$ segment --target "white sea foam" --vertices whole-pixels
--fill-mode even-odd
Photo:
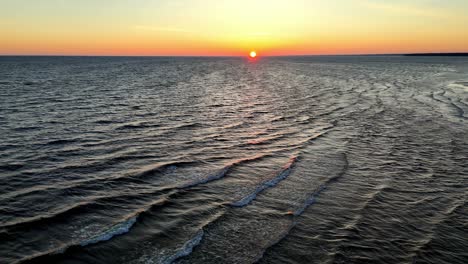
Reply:
[[[81,246],[85,246],[96,243],[109,240],[115,236],[127,233],[137,220],[137,216],[134,216],[123,222],[117,224],[97,235],[92,237],[91,238],[81,242],[80,243]]]
[[[176,260],[180,258],[188,255],[192,252],[194,247],[195,247],[202,241],[204,234],[204,233],[203,229],[201,229],[189,240],[172,255],[163,260],[161,263],[168,264],[172,263]]]
[[[298,157],[291,157],[290,161],[284,166],[282,171],[275,177],[269,180],[264,182],[259,186],[250,194],[237,201],[232,203],[231,206],[237,207],[241,207],[245,206],[255,199],[258,194],[268,188],[274,187],[275,186],[281,181],[285,179],[290,175],[292,168],[292,167],[295,162],[297,158]]]

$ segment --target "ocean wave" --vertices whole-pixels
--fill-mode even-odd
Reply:
[[[282,116],[276,116],[274,117],[269,121],[274,122],[285,121],[286,119],[286,117]]]
[[[223,178],[232,168],[241,164],[247,162],[258,160],[263,158],[267,156],[267,154],[259,154],[261,155],[256,155],[251,157],[243,158],[230,162],[217,172],[212,174],[205,178],[201,179],[197,181],[190,182],[179,187],[176,188],[180,189],[184,189],[206,183]]]
[[[116,123],[116,121],[109,119],[102,119],[94,121],[94,123],[99,124],[109,124]]]
[[[310,116],[300,116],[296,118],[295,121],[301,124],[306,124],[310,122],[311,118]]]
[[[330,178],[320,185],[309,197],[302,205],[302,206],[295,210],[293,213],[294,216],[299,216],[311,205],[316,201],[316,199],[320,194],[322,192],[332,183],[336,181],[343,176],[347,172],[349,165],[347,157],[345,153],[343,153],[343,157],[344,165],[342,169],[338,174],[333,177]]]
[[[77,240],[66,243],[59,247],[50,249],[24,258],[19,260],[14,263],[21,263],[26,261],[36,263],[41,263],[48,262],[47,259],[56,255],[66,253],[70,248],[79,247],[85,247],[89,245],[96,244],[102,242],[107,241],[117,236],[122,235],[129,232],[138,219],[140,217],[153,208],[157,206],[161,206],[169,202],[169,196],[176,194],[171,192],[168,196],[158,200],[150,204],[145,207],[135,211],[134,213],[129,215],[122,220],[115,224],[107,228],[103,228],[103,230],[94,235],[87,238],[81,240]],[[29,226],[31,226],[31,223],[25,223]]]
[[[136,222],[137,220],[137,216],[135,216],[115,225],[99,234],[96,235],[91,238],[81,242],[80,243],[81,246],[85,246],[98,243],[100,242],[109,240],[115,236],[116,236],[127,233],[130,229]]]
[[[459,106],[451,100],[450,101],[450,105],[455,109],[457,117],[464,119],[468,119],[466,116],[465,118],[465,112],[463,108]]]
[[[185,129],[190,128],[203,127],[203,124],[201,123],[196,122],[192,123],[188,123],[179,125],[172,127],[170,127],[171,130],[176,129]]]
[[[324,129],[328,129],[326,128],[323,129],[325,130],[315,133],[313,135],[309,136],[302,140],[297,143],[297,144],[299,147],[300,148],[304,147],[306,144],[311,142],[325,135],[330,131]],[[331,125],[330,128],[332,127]]]
[[[239,128],[240,127],[245,124],[243,123],[245,122],[236,122],[238,123],[233,123],[223,126],[223,130],[224,129]]]
[[[145,128],[158,127],[160,126],[156,124],[152,124],[147,122],[141,122],[137,123],[132,123],[124,124],[115,128],[115,130],[131,130]]]
[[[25,132],[33,130],[39,130],[43,128],[44,127],[36,126],[20,126],[22,127],[17,127],[13,128],[14,131],[21,132],[25,131]]]
[[[193,250],[193,248],[200,244],[203,238],[204,234],[204,233],[203,229],[201,229],[189,240],[172,255],[169,256],[162,260],[161,263],[168,264],[170,264],[179,259],[183,257],[187,256],[191,254]]]
[[[45,145],[62,145],[75,143],[80,140],[78,139],[58,139],[56,140],[52,140],[44,144]]]
[[[468,82],[462,81],[458,82],[455,82],[452,84],[456,85],[461,86],[465,88],[468,88]]]
[[[83,190],[90,189],[95,189],[94,184],[100,182],[104,182],[106,185],[111,186],[118,183],[146,184],[145,178],[159,173],[163,173],[168,170],[172,170],[178,166],[182,166],[191,165],[195,163],[190,161],[181,161],[177,162],[168,162],[156,165],[137,174],[129,176],[110,179],[96,179],[79,183],[75,185],[64,188],[52,188],[64,192],[70,192],[79,189]],[[254,156],[238,159],[230,162],[219,170],[200,179],[185,182],[175,185],[162,186],[150,193],[143,193],[146,194],[161,194],[172,191],[186,189],[223,178],[234,166],[237,166],[243,163],[261,159],[269,155],[267,154],[260,154]],[[112,196],[103,196],[91,201],[87,201],[75,204],[70,207],[58,210],[46,216],[39,216],[27,217],[20,221],[16,220],[12,222],[3,222],[1,227],[9,227],[27,225],[54,218],[72,214],[77,212],[86,211],[86,207],[100,207],[96,203],[102,200],[108,199],[112,199]],[[51,188],[46,188],[23,193],[20,194],[25,195],[35,193],[46,193],[51,191]],[[17,196],[13,196],[9,198],[19,197]]]
[[[7,228],[7,229],[14,228],[16,229],[21,228],[26,228],[36,226],[43,222],[48,222],[55,218],[64,216],[68,215],[72,212],[82,210],[82,208],[90,205],[91,204],[89,201],[87,201],[74,204],[72,206],[66,207],[53,213],[49,213],[48,215],[42,215],[26,218],[19,220],[9,221],[5,221],[0,224],[0,227],[4,229]]]
[[[296,224],[293,220],[289,226],[289,227],[282,232],[278,237],[276,240],[270,242],[264,250],[258,255],[253,263],[258,263],[263,257],[266,251],[282,241],[283,239],[287,237]]]
[[[165,170],[174,166],[180,167],[181,166],[192,165],[196,163],[197,162],[191,161],[176,161],[174,162],[170,162],[160,163],[154,166],[144,169],[140,172],[134,175],[126,177],[122,177],[123,180],[131,178],[144,178],[149,176],[153,176],[155,174],[164,172]]]
[[[30,86],[38,84],[40,84],[40,82],[38,81],[24,81],[22,84],[26,86]]]
[[[84,201],[62,209],[54,213],[46,215],[41,215],[34,217],[24,219],[21,221],[6,222],[0,227],[3,229],[0,233],[7,232],[15,232],[31,230],[49,226],[69,219],[73,216],[86,214],[90,212],[95,212],[99,210],[108,210],[110,205],[117,199],[120,200],[127,200],[136,199],[139,194],[135,195],[105,196],[89,201]],[[158,199],[146,204],[141,208],[135,208],[132,215],[137,216],[146,212],[157,206],[163,206],[169,202],[169,198],[176,194],[178,192],[174,191],[161,195]],[[146,193],[142,195],[153,195],[156,193]]]
[[[298,157],[294,156],[292,156],[286,165],[284,165],[280,173],[277,174],[277,176],[269,180],[264,182],[259,186],[255,189],[255,191],[239,200],[230,204],[232,206],[237,207],[241,207],[245,206],[255,199],[258,194],[266,189],[276,186],[279,182],[285,179],[289,176],[294,165]]]
[[[200,180],[190,182],[177,187],[179,189],[184,189],[196,186],[202,184],[217,180],[223,178],[231,168],[232,167],[231,165],[225,167],[219,171],[208,176],[208,177],[200,179]]]
[[[169,197],[176,194],[178,190],[186,189],[192,187],[205,183],[219,179],[225,176],[230,169],[240,164],[264,158],[268,154],[261,154],[253,156],[239,159],[229,163],[216,173],[197,181],[190,182],[180,186],[164,187],[162,191],[167,191],[174,190],[170,193],[166,197],[141,209],[136,211],[133,215],[124,221],[114,225],[107,229],[87,239],[67,244],[59,248],[52,249],[34,256],[31,256],[23,260],[30,260],[47,257],[49,255],[53,255],[66,252],[70,247],[85,246],[97,243],[111,239],[114,237],[128,232],[133,225],[141,215],[150,210],[155,206],[160,206],[169,201]],[[57,217],[64,217],[67,215],[72,214],[76,210],[80,211],[87,210],[82,208],[95,205],[98,206],[102,206],[99,204],[89,202],[85,202],[58,213],[49,217],[40,217],[32,221],[27,221],[23,223],[16,223],[25,228],[37,225],[38,221],[46,223]],[[174,259],[182,257],[191,252],[191,248],[195,246],[196,239],[187,242],[185,246],[176,254]],[[159,166],[155,169],[159,170],[162,167],[169,167],[174,165],[165,164],[163,166]],[[12,228],[21,228],[16,225],[12,225]],[[102,197],[102,199],[111,199],[111,197]]]
[[[276,140],[281,138],[285,136],[286,135],[279,135],[277,136],[273,136],[260,138],[248,140],[247,143],[247,144],[251,145],[255,145],[264,144],[270,141]]]
[[[20,169],[24,167],[25,165],[26,164],[13,163],[9,163],[11,164],[6,164],[0,165],[0,171],[10,171],[12,172]]]
[[[38,184],[34,186],[6,194],[2,194],[2,198],[12,198],[19,197],[37,192],[46,192],[61,191],[74,192],[75,190],[90,191],[96,191],[96,188],[101,188],[104,183],[107,185],[115,185],[120,183],[143,184],[141,183],[148,184],[144,180],[144,178],[160,172],[164,172],[165,168],[169,168],[173,166],[184,164],[192,164],[191,162],[185,161],[178,161],[174,162],[170,162],[160,163],[147,169],[144,169],[137,172],[116,177],[110,178],[91,177],[90,179],[73,180],[59,185],[53,184],[54,181],[46,185],[42,185]],[[141,155],[135,156],[124,154],[119,156],[111,157],[89,163],[81,163],[65,164],[56,168],[47,171],[48,174],[53,174],[64,170],[71,171],[87,171],[97,172],[105,169],[109,166],[120,162],[135,159],[140,159],[153,158],[153,156],[147,155]]]
[[[341,171],[335,176],[330,178],[319,186],[300,207],[293,212],[289,212],[284,215],[291,217],[293,217],[292,221],[289,227],[281,233],[277,240],[271,242],[262,252],[257,258],[254,263],[258,263],[262,259],[264,255],[268,250],[274,246],[279,243],[288,236],[293,228],[295,227],[296,223],[295,218],[303,214],[306,209],[315,202],[318,196],[322,191],[326,189],[329,184],[337,180],[343,176],[347,172],[349,165],[347,157],[345,153],[343,153],[343,157],[344,165]]]
[[[88,239],[80,241],[68,243],[56,248],[51,249],[47,251],[38,253],[34,255],[28,256],[17,261],[12,263],[22,263],[26,262],[31,263],[49,263],[48,258],[64,253],[68,250],[75,247],[84,247],[88,245],[94,244],[112,239],[113,237],[127,233],[131,228],[137,220],[137,216],[133,216],[127,219],[126,219],[121,222],[116,224],[94,236]]]
[[[179,247],[172,250],[162,249],[158,252],[154,252],[149,255],[144,255],[136,262],[141,263],[152,263],[169,264],[173,263],[178,260],[189,255],[193,252],[194,248],[198,246],[202,241],[204,237],[206,227],[213,224],[226,213],[223,211],[217,213],[208,219],[197,229],[196,233],[192,236]],[[168,251],[172,251],[169,254]]]

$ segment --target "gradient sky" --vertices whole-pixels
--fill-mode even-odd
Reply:
[[[404,53],[411,52],[468,52],[468,0],[0,0],[0,54],[87,55],[246,55],[251,50],[257,50],[260,55]]]

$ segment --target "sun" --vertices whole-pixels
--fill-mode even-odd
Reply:
[[[251,51],[249,55],[251,59],[252,58],[256,58],[257,56],[257,55],[256,51]]]

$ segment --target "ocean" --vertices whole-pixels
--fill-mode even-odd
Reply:
[[[468,263],[468,57],[347,56],[298,56],[294,57],[265,57],[254,60],[233,57],[0,57],[0,263],[433,263]]]

